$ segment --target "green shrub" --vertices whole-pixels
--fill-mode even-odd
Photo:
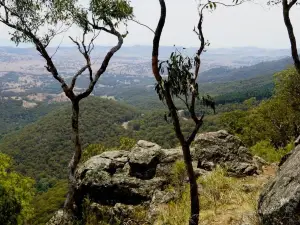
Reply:
[[[9,216],[6,222],[1,221],[0,224],[16,224],[20,225],[27,224],[27,222],[33,215],[33,208],[31,203],[35,193],[34,186],[34,182],[31,178],[25,177],[15,172],[14,173],[12,159],[8,156],[0,152],[0,185],[1,189],[0,198],[0,217],[3,215]],[[8,221],[11,219],[13,221]]]
[[[123,150],[129,150],[135,146],[136,142],[136,140],[128,137],[121,137],[120,140],[120,147],[119,145],[118,149]]]
[[[272,144],[268,141],[264,140],[257,143],[257,144],[250,148],[251,151],[253,155],[256,155],[264,159],[268,162],[279,162],[284,155],[291,151],[294,147],[295,146],[291,143],[289,144],[284,148],[275,149]]]
[[[254,215],[251,218],[251,225],[258,225],[256,213],[258,195],[268,180],[268,178],[260,179],[253,177],[239,178],[241,179],[227,177],[224,169],[218,167],[213,171],[198,179],[198,183],[201,190],[199,193],[200,197],[200,220],[202,225],[233,224],[240,224],[243,220],[243,216],[250,213]],[[187,224],[190,213],[190,203],[189,186],[186,184],[183,194],[179,199],[164,205],[160,205],[158,211],[160,212],[155,225],[178,225]],[[247,191],[245,187],[251,187]]]
[[[63,180],[58,182],[51,188],[46,192],[38,194],[35,198],[33,204],[35,210],[35,214],[30,224],[35,225],[43,225],[50,220],[51,217],[53,216],[55,212],[63,207],[67,192],[68,186],[68,182]]]
[[[99,155],[106,151],[117,150],[115,149],[124,150],[129,150],[136,144],[136,140],[133,139],[128,137],[121,137],[119,141],[119,146],[111,147],[110,148],[105,146],[102,144],[91,144],[86,147],[83,151],[81,159],[81,163],[83,163],[87,161],[89,159],[94,156]]]
[[[212,172],[205,176],[199,178],[199,182],[202,187],[202,191],[200,194],[200,204],[202,209],[209,209],[213,207],[214,211],[216,211],[218,206],[221,205],[228,204],[230,200],[230,196],[228,194],[232,192],[236,191],[236,187],[234,184],[234,178],[228,177],[226,177],[226,171],[220,167],[219,166]]]
[[[183,161],[176,161],[173,165],[171,175],[171,186],[174,187],[178,194],[179,192],[180,196],[183,192],[185,187],[185,180],[187,176],[185,165]]]
[[[12,225],[19,224],[17,223],[18,219],[18,215],[20,214],[21,210],[21,206],[19,202],[13,197],[15,196],[10,196],[2,186],[0,184],[0,224]]]
[[[100,144],[91,144],[86,148],[84,149],[82,155],[81,159],[81,163],[84,163],[85,162],[92,157],[100,154],[106,151],[107,149],[104,145]]]

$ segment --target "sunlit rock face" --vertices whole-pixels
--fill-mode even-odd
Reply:
[[[249,150],[244,146],[240,139],[235,136],[229,134],[227,131],[221,130],[222,131],[199,134],[194,141],[195,145],[195,158],[198,163],[198,167],[206,170],[210,170],[215,169],[216,165],[220,165],[228,170],[229,174],[240,177],[245,176],[256,174],[259,172],[258,169],[259,166],[257,160],[251,155]]]
[[[283,224],[294,225],[300,225],[300,145],[298,145],[292,152],[288,154],[288,157],[284,157],[285,161],[281,163],[281,166],[280,166],[276,176],[265,188],[263,192],[261,193],[258,204],[258,213],[262,224],[267,225],[279,225]]]

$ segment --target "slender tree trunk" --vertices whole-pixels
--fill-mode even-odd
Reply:
[[[196,178],[192,164],[192,157],[190,151],[190,146],[186,143],[185,142],[182,148],[184,159],[185,164],[189,179],[190,187],[191,213],[189,223],[189,225],[198,225],[199,221],[199,214],[200,208],[198,191],[198,187],[197,183]]]
[[[79,133],[79,102],[76,98],[75,100],[72,100],[72,122],[73,140],[75,148],[75,151],[71,160],[69,164],[69,188],[67,197],[64,205],[64,209],[69,212],[71,212],[75,215],[77,214],[76,209],[75,207],[74,209],[74,205],[75,195],[74,197],[76,185],[75,176],[75,171],[80,161],[82,152],[81,143]]]
[[[189,225],[198,225],[199,221],[199,213],[200,209],[198,191],[198,187],[197,183],[196,178],[192,164],[192,157],[190,151],[190,143],[187,142],[181,130],[180,124],[176,108],[173,102],[172,98],[170,94],[170,91],[167,85],[165,85],[165,90],[164,94],[166,99],[167,104],[173,120],[173,124],[175,131],[177,137],[182,147],[183,154],[184,158],[184,161],[188,175],[189,179],[190,189],[190,195],[191,203],[190,207],[191,211],[189,222]]]
[[[291,45],[292,59],[293,57],[295,67],[298,73],[300,74],[300,61],[298,53],[296,40],[293,28],[293,26],[290,19],[290,10],[292,6],[289,6],[287,0],[283,0],[282,2],[283,6],[283,14],[285,25],[287,29]]]
[[[198,187],[197,183],[196,178],[192,164],[192,157],[190,151],[190,145],[185,139],[180,127],[180,124],[176,109],[173,102],[169,92],[168,87],[166,87],[166,91],[165,93],[167,104],[171,113],[173,121],[173,127],[174,125],[176,135],[181,144],[184,158],[184,161],[187,173],[189,178],[190,190],[190,199],[191,203],[190,208],[191,212],[189,221],[189,225],[198,225],[199,221],[199,215],[200,207],[199,200]]]
[[[199,203],[198,188],[195,175],[192,164],[192,159],[190,151],[190,142],[186,141],[181,129],[176,107],[174,103],[168,87],[168,84],[164,84],[163,91],[168,108],[171,114],[173,120],[173,124],[176,135],[182,147],[183,154],[184,156],[184,160],[189,179],[190,187],[191,209],[191,215],[189,221],[189,225],[198,225],[199,219],[199,213],[200,207]],[[161,15],[156,29],[155,34],[153,41],[152,64],[152,68],[153,74],[159,85],[163,79],[162,78],[159,72],[158,61],[159,45],[162,32],[165,23],[166,15],[166,6],[164,0],[159,0],[161,8]]]

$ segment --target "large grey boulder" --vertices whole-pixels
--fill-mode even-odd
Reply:
[[[261,194],[259,199],[258,206],[258,213],[262,224],[267,225],[300,225],[300,146],[298,145],[292,152],[292,153],[281,166],[278,171],[274,179],[269,182]]]
[[[131,151],[129,155],[130,175],[131,176],[138,178],[147,180],[148,179],[153,179],[156,174],[156,169],[161,157],[163,153],[160,146],[154,143],[149,142],[140,140],[137,144]]]
[[[99,218],[103,217],[103,209],[107,209],[104,213],[112,218],[118,215],[118,218],[126,219],[133,209],[141,207],[146,207],[148,212],[148,217],[151,218],[157,214],[157,205],[169,202],[180,196],[179,190],[168,188],[172,182],[174,163],[183,160],[182,148],[163,149],[157,144],[141,140],[129,151],[109,151],[93,157],[78,167],[75,175],[76,181],[75,201],[79,208],[85,197],[89,197],[92,203],[91,208]],[[256,172],[257,168],[255,161],[247,149],[242,144],[240,140],[224,131],[207,133],[198,135],[195,141],[195,146],[191,148],[192,161],[196,176],[200,176],[206,173],[217,165],[226,166],[232,173],[240,175],[251,175]],[[50,225],[63,224],[62,220],[68,221],[60,211],[52,218]],[[183,182],[188,182],[188,179],[184,179]]]
[[[105,152],[100,155],[95,156],[91,158],[78,168],[76,172],[77,190],[76,195],[84,197],[87,196],[95,202],[104,205],[114,205],[118,203],[130,205],[137,205],[152,201],[155,190],[164,190],[169,182],[168,174],[162,172],[158,173],[157,170],[158,164],[165,159],[164,152],[158,144],[145,141],[139,141],[133,148],[131,151],[113,151]],[[175,156],[171,161],[175,162],[179,158]]]
[[[255,174],[259,172],[257,163],[254,159],[250,152],[243,144],[239,138],[230,134],[227,131],[221,130],[217,132],[212,132],[200,134],[196,137],[195,142],[195,152],[194,158],[199,162],[197,167],[203,169],[210,170],[214,169],[218,165],[227,168],[228,172],[232,175],[237,176],[246,176]]]
[[[128,151],[107,151],[109,152],[105,152],[100,155],[95,156],[91,158],[85,163],[79,167],[76,173],[77,179],[78,180],[79,180],[84,176],[85,176],[87,172],[92,171],[104,171],[112,175],[117,172],[119,172],[123,170],[125,166],[125,165],[128,161],[128,157],[129,153]]]

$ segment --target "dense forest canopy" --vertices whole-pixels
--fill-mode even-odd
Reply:
[[[275,83],[275,93],[270,99],[262,101],[258,106],[253,106],[247,111],[242,111],[240,110],[226,113],[221,116],[221,121],[228,130],[241,136],[244,142],[251,146],[260,141],[267,141],[277,148],[285,146],[299,135],[299,107],[297,93],[299,93],[299,85],[297,81],[299,79],[299,75],[294,68],[291,68],[278,73],[274,75]]]
[[[69,135],[71,128],[67,125],[70,120],[70,111],[69,104],[55,110],[32,124],[27,125],[22,129],[5,136],[0,142],[1,151],[10,155],[16,160],[16,168],[22,173],[35,178],[39,181],[44,181],[48,178],[66,178],[65,172],[72,149],[71,145],[72,141]],[[112,100],[106,100],[94,97],[82,102],[82,112],[80,116],[82,120],[81,127],[82,131],[83,146],[85,147],[89,144],[101,142],[109,147],[116,146],[119,142],[119,138],[126,135],[126,130],[121,126],[123,122],[129,121],[138,115],[136,110],[129,106],[120,104]],[[94,129],[99,130],[96,133]]]

